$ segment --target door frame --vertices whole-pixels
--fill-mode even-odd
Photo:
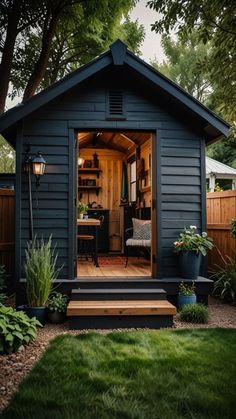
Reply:
[[[150,279],[161,278],[162,276],[162,259],[161,230],[162,226],[161,211],[161,130],[150,128],[140,129],[140,127],[125,127],[125,124],[119,124],[118,128],[112,123],[109,125],[104,122],[105,128],[100,123],[101,126],[88,127],[88,125],[78,124],[80,128],[74,126],[69,128],[69,137],[70,141],[69,150],[69,185],[73,186],[69,188],[69,260],[69,269],[70,279],[77,279],[77,241],[76,237],[77,227],[77,202],[78,196],[77,192],[78,184],[78,166],[77,157],[79,144],[78,137],[80,132],[101,131],[117,131],[148,132],[152,135],[151,146],[151,180],[152,194],[151,217],[152,232],[151,255],[151,274]],[[75,125],[75,121],[70,125]]]

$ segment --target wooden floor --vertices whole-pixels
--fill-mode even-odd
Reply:
[[[150,262],[143,258],[130,257],[127,268],[123,265],[113,266],[107,266],[95,267],[91,261],[79,261],[77,265],[77,276],[80,277],[144,277],[151,276],[151,269]]]

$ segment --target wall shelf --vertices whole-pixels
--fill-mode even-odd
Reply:
[[[79,168],[78,171],[79,174],[96,174],[97,176],[98,179],[99,177],[99,176],[102,171],[101,169],[97,168]]]
[[[101,186],[85,186],[79,185],[78,187],[78,191],[84,192],[82,191],[88,191],[88,192],[92,190],[96,191],[96,195],[98,195],[100,190],[101,190]]]

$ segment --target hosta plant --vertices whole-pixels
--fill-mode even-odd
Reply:
[[[20,346],[28,344],[31,340],[35,339],[37,332],[37,327],[42,325],[34,318],[30,319],[24,312],[15,310],[11,307],[7,307],[1,304],[0,305],[0,354],[9,354],[13,352],[17,351]]]

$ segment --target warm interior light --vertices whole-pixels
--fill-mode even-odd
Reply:
[[[78,159],[78,165],[81,166],[82,166],[84,162],[84,158],[80,157]]]
[[[36,176],[40,176],[44,174],[45,170],[46,163],[44,159],[40,153],[38,153],[32,160],[32,173]]]

